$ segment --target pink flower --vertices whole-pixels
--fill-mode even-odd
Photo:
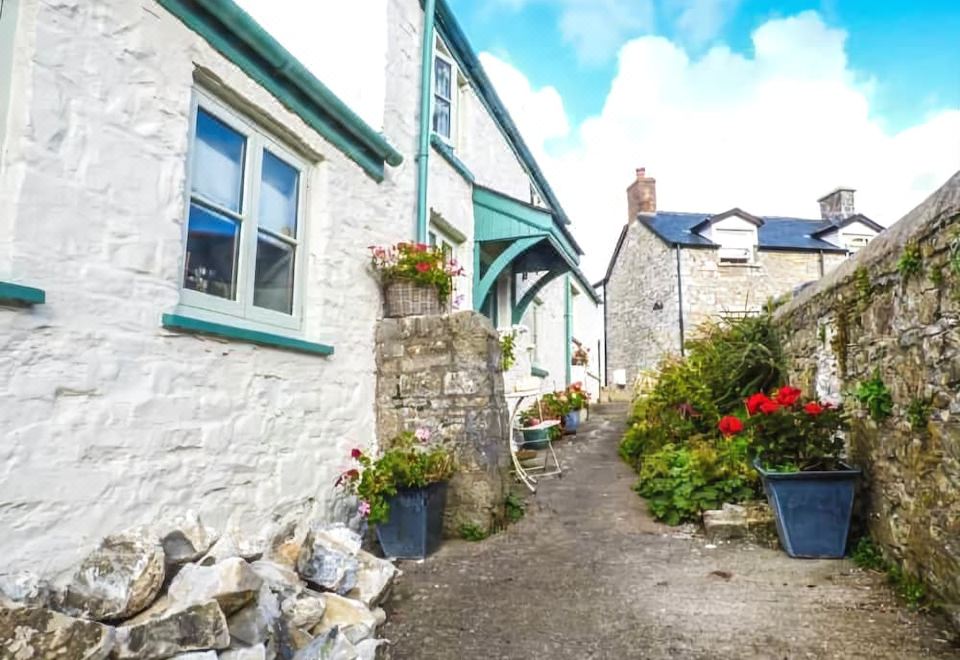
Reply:
[[[353,448],[351,452],[351,458],[356,459],[360,458],[363,454],[361,450],[357,448]]]
[[[364,500],[359,503],[358,509],[358,513],[360,516],[365,518],[369,516],[371,509],[370,503]]]
[[[417,440],[424,443],[429,441],[431,436],[430,430],[426,428],[418,428],[415,432],[415,436]]]

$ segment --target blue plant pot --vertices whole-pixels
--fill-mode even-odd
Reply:
[[[564,434],[576,434],[580,423],[580,410],[575,410],[564,415]]]
[[[421,559],[433,553],[439,546],[442,538],[443,516],[446,500],[447,482],[438,482],[422,488],[399,489],[396,495],[388,499],[389,511],[389,518],[387,522],[378,524],[376,528],[378,540],[386,557],[408,559]]]
[[[847,466],[845,470],[779,473],[765,471],[756,460],[754,465],[761,475],[765,492],[774,514],[780,543],[789,556],[800,558],[842,558],[845,554],[853,506],[856,483],[861,475],[861,470]]]
[[[549,443],[549,428],[541,429],[522,429],[523,441],[523,447],[533,449],[544,449],[548,447]]]

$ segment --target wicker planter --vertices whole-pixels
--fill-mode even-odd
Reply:
[[[427,315],[435,315],[447,313],[448,309],[448,304],[440,305],[437,291],[434,287],[421,285],[407,280],[397,280],[386,284],[384,293],[386,317],[401,317]]]

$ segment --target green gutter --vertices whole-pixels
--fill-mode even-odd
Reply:
[[[564,296],[565,312],[564,316],[565,324],[565,335],[566,339],[565,350],[565,376],[567,385],[571,384],[572,374],[571,362],[572,356],[572,337],[573,335],[572,320],[573,315],[570,276],[568,272],[564,279]]]
[[[363,168],[374,180],[381,181],[384,176],[384,162],[392,166],[402,164],[403,157],[383,136],[368,125],[334,94],[255,21],[231,0],[155,0],[273,95],[337,148]]]
[[[7,304],[11,304],[17,306],[31,306],[45,303],[45,292],[41,289],[0,281],[0,305]]]
[[[424,0],[424,18],[421,66],[420,112],[419,142],[417,158],[418,171],[417,178],[418,189],[416,239],[417,243],[427,243],[428,193],[428,172],[431,126],[433,50],[434,38],[436,0]]]

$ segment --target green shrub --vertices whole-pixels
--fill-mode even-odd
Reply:
[[[512,523],[518,522],[525,514],[525,505],[522,499],[514,493],[509,493],[505,499],[505,515],[507,520]]]
[[[651,510],[657,518],[673,524],[697,518],[703,510],[754,497],[757,493],[757,479],[751,464],[748,437],[724,438],[718,431],[718,423],[723,416],[742,411],[747,394],[775,387],[782,379],[782,354],[770,317],[762,316],[728,319],[702,326],[696,337],[687,343],[687,356],[665,358],[658,367],[655,385],[635,403],[628,427],[619,447],[621,457],[638,471],[640,478],[634,490],[649,500]]]
[[[875,372],[872,378],[862,381],[853,395],[866,409],[871,419],[878,423],[883,421],[892,414],[893,408],[892,395],[881,378],[879,372]]]
[[[897,269],[902,278],[905,282],[922,272],[923,267],[921,250],[918,244],[914,242],[910,242],[905,245],[902,253],[897,262]]]
[[[459,527],[459,532],[462,539],[473,542],[476,542],[484,540],[489,536],[489,532],[488,532],[478,525],[468,522],[464,522]]]

